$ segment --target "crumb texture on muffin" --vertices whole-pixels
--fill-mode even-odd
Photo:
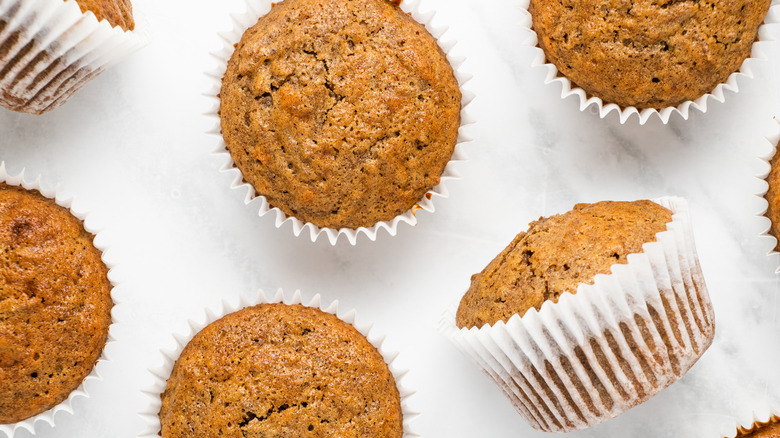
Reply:
[[[385,0],[286,0],[276,5],[244,34],[229,61],[222,85],[220,113],[223,138],[236,165],[258,194],[286,214],[321,227],[338,228],[368,227],[408,211],[432,188],[437,185],[456,145],[460,118],[461,93],[450,64],[432,36],[398,6]]]
[[[592,204],[577,204],[573,210],[563,214],[540,219],[530,224],[528,231],[522,232],[481,272],[472,276],[471,286],[462,299],[456,314],[457,325],[461,328],[479,327],[499,321],[505,322],[515,314],[522,315],[531,308],[539,310],[545,301],[556,302],[564,292],[576,293],[579,283],[592,284],[594,275],[609,273],[612,265],[626,263],[629,254],[642,252],[642,244],[654,241],[657,233],[664,231],[672,215],[669,210],[651,201],[643,200],[631,202],[605,201]]]
[[[106,19],[113,27],[119,26],[126,31],[134,30],[135,26],[132,7],[130,0],[75,0],[84,14],[88,11],[93,12],[99,21]]]
[[[82,223],[67,210],[36,192],[0,183],[0,383],[0,423],[14,423],[38,414],[57,405],[79,386],[98,360],[106,341],[111,320],[110,312],[113,304],[110,295],[111,286],[107,276],[107,268],[101,259],[101,253],[92,244],[93,236],[84,229]]]
[[[736,71],[750,54],[752,43],[757,39],[757,31],[769,8],[771,0],[632,0],[628,1],[608,0],[583,1],[567,0],[531,0],[529,8],[540,47],[544,52],[548,61],[556,66],[560,72],[591,95],[610,103],[641,108],[660,108],[678,105],[686,100],[694,100],[711,91]]]
[[[401,437],[403,433],[400,397],[393,377],[379,352],[356,329],[331,314],[300,305],[262,304],[232,313],[207,326],[191,340],[175,363],[162,398],[160,417],[163,437],[302,437]]]

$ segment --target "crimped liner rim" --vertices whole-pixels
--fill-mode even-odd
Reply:
[[[714,315],[695,251],[687,205],[683,199],[670,197],[653,200],[674,212],[666,231],[658,233],[655,241],[643,244],[643,252],[629,255],[627,264],[611,266],[612,274],[596,276],[592,285],[580,284],[576,294],[564,293],[557,303],[545,302],[539,312],[532,308],[522,317],[515,315],[507,321],[480,328],[458,329],[455,324],[456,304],[445,313],[440,329],[455,345],[471,358],[494,380],[520,413],[535,428],[546,431],[563,432],[586,428],[613,417],[648,399],[681,377],[711,344],[714,333]]]
[[[644,125],[649,120],[656,117],[664,124],[668,124],[673,115],[679,115],[684,121],[689,118],[691,108],[706,114],[710,99],[724,104],[726,97],[726,90],[735,93],[739,91],[738,81],[742,78],[753,78],[752,66],[755,60],[768,61],[766,46],[774,41],[767,25],[777,25],[780,21],[780,0],[772,0],[768,13],[758,30],[757,39],[753,44],[751,53],[743,62],[738,70],[730,74],[725,82],[719,84],[710,92],[694,100],[690,100],[673,107],[639,109],[633,106],[623,107],[613,103],[606,103],[600,98],[593,96],[589,97],[585,90],[575,85],[567,78],[551,63],[546,62],[546,57],[543,51],[537,46],[538,39],[536,33],[532,29],[531,16],[528,11],[530,0],[522,0],[520,5],[524,12],[521,28],[529,33],[523,45],[533,48],[535,56],[530,66],[545,68],[547,73],[543,84],[557,83],[561,85],[561,98],[565,99],[571,96],[577,96],[579,100],[579,110],[584,111],[593,105],[602,119],[612,112],[617,112],[621,125],[636,116],[640,125]]]
[[[320,295],[316,295],[305,305],[301,293],[298,289],[291,296],[279,288],[276,293],[269,299],[261,289],[252,295],[242,295],[237,302],[222,301],[219,309],[206,309],[204,317],[189,320],[187,331],[173,334],[176,344],[174,348],[162,350],[162,365],[149,369],[155,382],[143,392],[149,402],[147,409],[142,412],[141,416],[148,425],[139,438],[159,437],[161,427],[158,415],[161,407],[160,396],[164,391],[175,362],[185,347],[194,336],[209,324],[228,314],[250,306],[271,303],[298,304],[318,309],[336,316],[356,329],[378,350],[393,375],[400,396],[403,416],[404,438],[420,437],[413,429],[413,421],[419,414],[409,406],[415,392],[402,382],[408,371],[399,367],[395,362],[399,352],[389,351],[383,347],[385,336],[371,332],[373,324],[356,324],[356,310],[352,309],[346,312],[340,312],[338,300],[324,304]]]
[[[757,157],[763,163],[763,170],[754,177],[763,183],[762,190],[754,194],[760,201],[762,208],[757,214],[762,222],[759,237],[763,241],[762,246],[766,241],[766,256],[773,256],[778,253],[777,249],[778,241],[771,231],[772,223],[767,215],[768,211],[768,200],[765,198],[769,188],[768,181],[769,174],[771,171],[771,162],[776,153],[778,143],[780,143],[780,121],[776,117],[772,122],[771,129],[764,138],[764,140],[768,146],[767,153]],[[780,265],[775,272],[780,274]]]
[[[467,160],[463,146],[472,141],[466,131],[475,122],[467,109],[474,98],[474,94],[464,87],[473,77],[461,70],[466,58],[453,56],[449,53],[456,42],[447,36],[447,27],[432,25],[435,14],[433,11],[421,12],[420,7],[421,0],[406,0],[401,3],[401,8],[408,13],[433,36],[444,53],[452,68],[462,93],[460,117],[461,122],[453,154],[441,175],[440,183],[425,193],[417,203],[409,210],[388,221],[381,221],[370,227],[348,228],[334,228],[320,227],[287,215],[280,208],[271,207],[264,196],[257,194],[254,188],[243,180],[242,174],[235,166],[221,134],[220,119],[218,113],[220,102],[218,96],[228,61],[234,50],[234,45],[248,28],[255,24],[258,19],[271,9],[272,0],[247,0],[247,10],[243,13],[232,14],[233,30],[220,33],[222,48],[210,53],[218,65],[206,74],[213,82],[211,89],[203,95],[212,101],[212,106],[206,114],[213,122],[213,127],[207,132],[218,138],[218,144],[214,152],[224,163],[219,170],[233,176],[231,188],[245,191],[244,204],[258,209],[258,215],[263,216],[272,212],[275,216],[275,227],[280,228],[287,223],[291,224],[294,235],[299,237],[306,228],[313,243],[322,235],[326,236],[331,245],[335,246],[341,235],[354,247],[357,243],[358,236],[363,234],[373,242],[382,228],[392,236],[396,236],[399,223],[406,223],[413,226],[417,224],[416,211],[423,210],[431,213],[435,211],[433,197],[447,198],[449,194],[445,184],[449,181],[461,178],[456,169],[458,163]]]
[[[122,302],[117,292],[119,283],[115,278],[117,265],[108,253],[110,246],[106,241],[105,232],[101,229],[94,226],[90,217],[90,212],[74,209],[75,197],[65,198],[57,194],[59,188],[46,186],[38,175],[34,180],[27,177],[23,169],[18,175],[9,175],[4,161],[0,161],[0,181],[9,185],[20,186],[30,190],[37,190],[44,196],[55,201],[55,203],[67,209],[76,217],[81,220],[85,229],[94,236],[93,244],[102,254],[101,259],[108,269],[108,278],[112,286],[111,297],[114,304],[111,313],[112,317],[107,339],[102,352],[95,365],[79,386],[61,403],[44,412],[16,423],[8,424],[0,424],[0,436],[13,438],[18,431],[24,429],[34,436],[36,432],[36,425],[43,422],[55,427],[55,416],[61,412],[74,414],[73,401],[79,397],[88,398],[89,394],[86,388],[86,383],[90,381],[103,381],[101,373],[111,360],[107,354],[107,348],[117,342],[114,333],[115,327],[119,322],[115,316]]]
[[[736,419],[733,429],[724,436],[727,438],[740,438],[758,430],[762,427],[772,424],[780,423],[780,405],[775,403],[771,404],[767,404],[747,415],[743,415]]]

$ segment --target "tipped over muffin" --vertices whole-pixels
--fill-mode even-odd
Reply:
[[[455,313],[446,316],[442,326],[450,339],[495,381],[517,410],[535,428],[550,432],[566,432],[586,428],[614,417],[649,399],[684,375],[710,346],[714,335],[713,311],[696,254],[686,202],[678,198],[663,198],[656,201],[610,202],[577,205],[572,211],[535,221],[480,273],[472,277],[472,283]]]
[[[4,11],[0,19],[0,106],[19,112],[39,115],[59,107],[95,77],[133,51],[139,48],[147,42],[146,33],[137,31],[131,3],[126,0],[0,0],[0,8]]]
[[[221,133],[236,166],[256,193],[287,215],[319,227],[337,229],[367,227],[390,220],[412,209],[439,180],[453,153],[460,124],[461,91],[450,64],[434,38],[395,3],[384,0],[286,0],[277,4],[243,35],[227,65],[220,94]]]

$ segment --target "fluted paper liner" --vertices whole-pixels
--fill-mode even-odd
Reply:
[[[673,211],[673,221],[667,224],[667,230],[656,235],[657,241],[643,244],[643,252],[629,255],[627,264],[615,264],[610,275],[596,275],[593,285],[579,284],[576,294],[564,293],[557,303],[545,302],[539,311],[531,309],[523,316],[515,315],[507,321],[472,329],[458,329],[455,324],[455,307],[445,314],[441,327],[444,334],[494,380],[524,418],[535,428],[551,432],[565,432],[586,428],[613,417],[645,401],[681,377],[711,344],[714,333],[713,311],[696,254],[687,204],[682,198],[662,198],[654,201]]]
[[[126,31],[119,27],[113,27],[105,20],[99,22],[92,12],[82,13],[75,0],[0,0],[0,105],[16,111],[37,114],[41,114],[60,106],[94,77],[149,41],[144,22],[136,12],[136,30]]]
[[[96,364],[78,388],[71,392],[63,402],[44,412],[16,423],[8,424],[0,424],[0,436],[13,438],[19,430],[25,430],[34,435],[37,423],[46,422],[51,426],[55,426],[55,416],[61,412],[74,413],[73,402],[78,397],[90,397],[84,385],[89,381],[99,381],[103,380],[101,373],[110,360],[106,354],[106,348],[117,341],[111,330],[118,322],[115,317],[116,311],[120,304],[117,294],[117,283],[114,279],[117,265],[111,261],[104,233],[93,225],[88,212],[74,209],[74,198],[63,198],[57,195],[57,189],[42,185],[40,176],[32,181],[24,175],[24,170],[17,175],[13,176],[8,174],[4,162],[0,161],[0,181],[9,185],[20,186],[30,190],[37,190],[44,196],[53,200],[59,205],[67,209],[76,217],[81,220],[85,229],[94,236],[93,245],[102,252],[102,260],[109,270],[108,277],[112,287],[111,293],[114,304],[112,311],[112,321],[105,346]]]
[[[760,231],[761,245],[766,247],[767,255],[771,256],[777,253],[777,247],[778,243],[777,239],[771,232],[772,223],[767,215],[768,203],[766,196],[769,188],[768,183],[768,177],[771,170],[771,162],[777,151],[777,146],[780,141],[780,120],[774,119],[771,131],[767,133],[764,139],[765,143],[765,152],[758,157],[763,163],[763,168],[760,174],[756,175],[756,178],[764,182],[763,189],[754,195],[760,199],[761,210],[757,214],[761,219]],[[780,274],[780,267],[778,267],[775,272]]]
[[[399,223],[406,223],[413,226],[417,224],[416,213],[420,210],[435,212],[433,197],[447,198],[449,194],[445,186],[447,181],[460,178],[455,168],[456,164],[467,159],[463,146],[472,140],[464,132],[464,128],[474,123],[467,109],[475,95],[463,87],[472,77],[460,70],[465,58],[453,57],[449,53],[455,42],[446,35],[447,28],[431,25],[435,12],[420,12],[420,0],[406,0],[401,3],[401,8],[426,28],[437,41],[452,67],[462,93],[461,108],[461,122],[457,140],[452,157],[442,173],[440,183],[431,189],[409,210],[388,221],[381,221],[370,227],[346,228],[339,229],[320,227],[287,215],[280,209],[270,205],[264,196],[257,194],[254,188],[244,180],[242,175],[232,159],[221,134],[221,127],[218,112],[220,103],[218,96],[228,60],[234,51],[234,45],[239,42],[243,33],[271,9],[272,0],[247,0],[247,10],[242,14],[233,14],[234,29],[220,34],[223,46],[220,50],[211,53],[217,64],[216,68],[207,74],[213,81],[212,88],[204,95],[213,101],[212,109],[205,114],[213,119],[213,128],[207,132],[215,135],[219,142],[215,153],[223,159],[222,171],[233,175],[232,188],[245,191],[244,203],[258,209],[259,217],[269,213],[275,214],[275,227],[280,228],[287,223],[291,224],[294,235],[299,236],[307,227],[312,241],[316,241],[321,235],[326,235],[331,245],[335,245],[340,236],[344,236],[351,245],[356,245],[358,235],[365,234],[371,241],[375,241],[379,230],[384,229],[392,236],[396,236]]]
[[[769,60],[764,49],[773,39],[766,25],[780,23],[780,0],[772,0],[770,9],[764,22],[759,28],[757,40],[753,45],[751,54],[743,62],[738,70],[729,75],[725,82],[719,84],[710,92],[694,100],[686,101],[674,107],[640,109],[633,106],[623,107],[613,103],[605,103],[601,98],[590,96],[581,88],[573,84],[568,78],[561,74],[554,64],[546,62],[546,57],[542,49],[537,46],[538,40],[536,33],[532,29],[531,14],[527,11],[531,0],[520,0],[520,6],[526,11],[521,25],[530,35],[522,44],[533,48],[535,55],[531,65],[535,67],[546,68],[547,72],[544,84],[559,83],[562,87],[561,98],[565,99],[571,96],[577,96],[579,100],[579,108],[581,112],[594,105],[600,118],[604,118],[613,111],[617,113],[622,125],[636,114],[640,125],[644,125],[649,119],[657,116],[664,124],[668,123],[673,114],[677,114],[687,121],[691,108],[703,113],[707,113],[709,101],[713,100],[723,103],[726,98],[726,90],[735,93],[739,91],[738,81],[742,78],[753,78],[753,73],[751,67],[755,60]]]
[[[351,310],[345,313],[339,313],[339,302],[323,303],[319,294],[315,295],[307,304],[303,304],[302,294],[297,290],[290,296],[279,289],[273,297],[267,298],[262,290],[251,296],[242,295],[237,303],[223,301],[219,310],[207,309],[204,319],[188,321],[188,331],[174,335],[176,343],[174,349],[162,351],[163,364],[150,370],[155,382],[143,392],[149,400],[148,408],[141,414],[147,424],[145,432],[139,438],[159,437],[161,427],[158,415],[161,407],[160,395],[164,392],[169,377],[176,361],[185,347],[195,335],[208,325],[224,316],[249,306],[267,303],[283,303],[289,305],[298,304],[318,309],[336,316],[356,329],[374,346],[383,357],[393,376],[400,395],[403,418],[404,438],[411,438],[420,436],[413,430],[412,420],[419,415],[410,408],[409,402],[415,392],[411,390],[403,384],[403,379],[407,372],[393,363],[399,353],[387,351],[383,346],[385,337],[371,332],[372,324],[356,325],[356,310]]]

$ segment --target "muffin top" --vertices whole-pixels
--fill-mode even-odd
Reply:
[[[220,113],[223,138],[235,164],[259,195],[286,214],[321,227],[338,228],[368,227],[410,210],[437,183],[456,146],[460,117],[461,94],[450,64],[432,36],[397,5],[385,0],[286,0],[277,4],[243,35],[229,61],[222,85]]]
[[[643,200],[631,202],[605,201],[592,204],[579,204],[567,213],[537,220],[529,225],[528,231],[522,232],[481,272],[472,276],[471,286],[462,299],[456,314],[456,322],[459,328],[479,327],[499,321],[505,322],[515,314],[524,315],[531,307],[539,310],[545,301],[556,302],[564,292],[576,293],[579,283],[592,284],[594,275],[609,273],[612,265],[627,263],[627,255],[641,252],[643,243],[655,241],[655,234],[664,231],[673,214],[669,210],[651,201]]]
[[[748,429],[741,429],[739,430],[736,438],[780,438],[780,418],[774,416],[766,423],[757,423],[752,427]]]
[[[67,210],[37,192],[0,183],[0,383],[0,423],[14,423],[43,412],[63,401],[88,375],[98,359],[105,344],[111,319],[110,312],[113,304],[110,295],[111,286],[107,276],[107,268],[101,260],[101,252],[93,246],[93,236],[84,229],[82,223]]]
[[[548,60],[564,75],[590,95],[599,97],[607,103],[644,108],[659,108],[678,105],[687,100],[693,100],[711,91],[736,71],[750,54],[752,43],[757,39],[757,31],[768,10],[771,0],[635,0],[628,2],[613,0],[576,1],[572,0],[530,0],[530,10],[539,45]]]
[[[355,329],[332,314],[300,305],[262,304],[232,313],[207,326],[188,343],[175,364],[162,397],[160,416],[163,437],[219,436],[316,437],[401,437],[403,433],[400,399],[393,377],[379,352]]]
[[[134,30],[135,24],[133,14],[131,0],[75,0],[84,14],[88,11],[93,12],[99,21],[106,20],[114,27],[119,26],[126,31]]]
[[[778,145],[777,152],[770,162],[771,166],[770,172],[766,179],[768,184],[768,190],[764,197],[768,203],[768,207],[766,215],[771,221],[771,226],[768,232],[772,235],[780,242],[780,145]],[[775,249],[780,251],[780,243],[778,243]]]

